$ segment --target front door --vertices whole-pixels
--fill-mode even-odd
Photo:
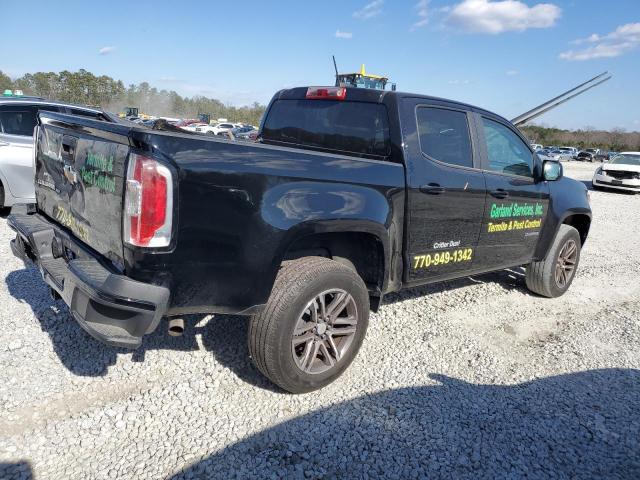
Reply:
[[[525,141],[510,125],[498,119],[477,115],[476,120],[483,160],[483,165],[487,189],[485,213],[477,250],[475,267],[485,270],[490,270],[529,263],[532,259],[541,229],[546,219],[549,203],[549,188],[547,182],[543,181],[541,163]]]
[[[411,285],[455,277],[470,269],[473,263],[485,205],[485,180],[481,170],[478,155],[474,154],[474,145],[471,124],[471,114],[463,109],[452,108],[444,102],[405,99],[403,130],[405,138],[405,159],[407,163],[408,200],[407,239],[405,281]]]

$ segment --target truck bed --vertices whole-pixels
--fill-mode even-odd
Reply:
[[[289,247],[305,236],[320,232],[329,234],[338,230],[370,232],[381,238],[386,253],[391,244],[402,245],[405,174],[402,164],[299,149],[151,130],[143,127],[127,127],[73,116],[42,112],[36,160],[36,192],[39,214],[64,229],[73,239],[96,252],[107,268],[135,280],[165,287],[171,292],[167,315],[193,313],[250,313],[265,303],[278,268]],[[166,165],[174,173],[173,240],[167,248],[142,248],[124,244],[122,238],[123,193],[128,161],[132,153],[150,156]],[[58,144],[60,155],[52,155]]]

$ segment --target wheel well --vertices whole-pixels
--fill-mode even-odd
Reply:
[[[575,228],[579,232],[581,239],[581,243],[584,244],[586,240],[590,227],[591,220],[588,215],[579,214],[575,214],[577,215],[572,215],[566,218],[563,223],[571,226]]]
[[[379,296],[384,280],[384,249],[382,243],[375,235],[362,232],[339,232],[335,233],[321,233],[303,237],[295,241],[286,251],[284,260],[290,260],[307,256],[319,256],[340,260],[345,259],[349,261],[363,280],[371,293]]]

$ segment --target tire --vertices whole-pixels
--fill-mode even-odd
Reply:
[[[4,209],[5,207],[5,201],[4,188],[1,182],[0,183],[0,210]]]
[[[291,393],[305,393],[324,387],[339,377],[354,359],[361,345],[367,330],[369,313],[369,298],[365,284],[355,270],[338,262],[321,257],[306,257],[282,263],[269,299],[261,312],[251,317],[248,333],[248,343],[250,355],[258,370],[276,385]],[[324,297],[326,317],[320,314],[319,297]],[[330,305],[344,305],[339,311],[330,313]]]
[[[553,243],[544,260],[530,263],[526,269],[526,284],[529,290],[545,297],[554,298],[561,296],[568,290],[574,278],[579,264],[581,247],[581,241],[579,233],[573,226],[562,224]],[[564,266],[565,276],[557,271]],[[573,253],[571,260],[565,256],[570,253]],[[563,260],[559,257],[563,254]],[[559,279],[555,276],[559,273]]]

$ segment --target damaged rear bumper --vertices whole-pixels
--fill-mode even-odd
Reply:
[[[39,214],[29,214],[24,206],[14,207],[7,223],[18,234],[11,242],[12,253],[26,263],[33,263],[39,269],[43,279],[56,294],[60,296],[68,306],[77,322],[93,337],[109,345],[128,348],[136,348],[141,344],[142,336],[154,331],[167,309],[169,300],[169,290],[164,287],[138,282],[108,269],[99,261],[98,257],[59,227]],[[84,255],[71,258],[58,246],[73,241],[75,251],[82,251]]]

